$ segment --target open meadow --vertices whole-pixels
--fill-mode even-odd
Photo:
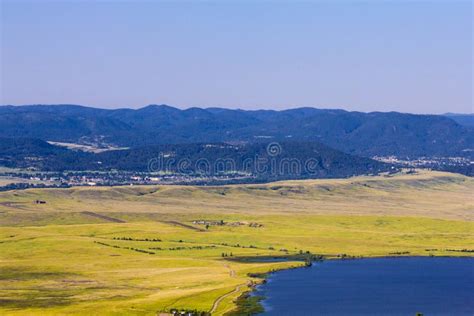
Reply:
[[[68,189],[35,189],[0,192],[0,315],[74,315],[78,314],[101,315],[155,315],[177,308],[210,312],[214,315],[224,315],[236,308],[235,300],[260,280],[255,274],[304,265],[303,261],[250,260],[255,257],[291,256],[309,253],[332,258],[355,256],[473,256],[474,242],[474,179],[460,175],[437,172],[420,171],[414,174],[322,180],[287,181],[255,185],[199,186],[170,186],[77,187]]]

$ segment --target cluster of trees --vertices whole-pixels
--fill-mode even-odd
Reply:
[[[398,251],[396,252],[390,252],[389,255],[401,255],[410,254],[410,252],[408,251]]]
[[[0,192],[3,191],[17,190],[21,190],[33,188],[65,188],[70,187],[70,186],[66,184],[54,185],[45,184],[39,183],[41,184],[23,183],[11,183],[13,184],[8,184],[4,186],[0,186]]]
[[[131,247],[122,247],[123,249],[127,249],[132,250],[138,252],[149,254],[155,254],[155,252],[150,251],[142,249]]]
[[[252,295],[248,292],[246,292],[239,296],[235,302],[237,306],[237,309],[229,312],[225,315],[229,316],[233,316],[252,315],[258,314],[264,312],[264,309],[260,302],[263,298],[262,296]]]
[[[169,311],[170,314],[174,316],[179,316],[183,315],[188,316],[211,316],[211,314],[209,312],[196,310],[197,309],[181,309],[171,308]]]
[[[461,252],[470,253],[474,253],[474,249],[445,249],[445,251],[452,252]],[[433,248],[431,249],[425,249],[425,251],[442,251],[442,249]]]
[[[446,251],[453,252],[462,252],[473,253],[474,251],[474,249],[446,249]]]
[[[122,249],[132,250],[137,252],[149,254],[155,254],[155,252],[150,251],[142,249],[131,247],[122,247],[117,245],[113,245],[102,242],[96,241],[93,242],[101,245],[115,248]]]
[[[212,245],[210,246],[198,246],[180,247],[173,247],[167,248],[155,247],[151,247],[148,249],[155,250],[172,250],[170,251],[179,250],[199,250],[213,248],[217,247]]]
[[[138,241],[155,242],[161,242],[162,240],[158,238],[153,238],[149,239],[149,238],[140,239],[129,237],[114,237],[111,239],[115,240],[119,240],[134,241]]]
[[[440,171],[443,171],[457,173],[466,175],[472,177],[474,176],[474,164],[470,163],[472,164],[458,165],[447,165],[433,166],[432,169]]]
[[[245,246],[238,244],[234,244],[234,245],[226,243],[222,243],[219,245],[230,247],[240,248],[244,248],[261,249],[266,249],[264,248],[260,248],[256,246],[253,245]]]

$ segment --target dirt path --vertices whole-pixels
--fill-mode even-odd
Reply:
[[[242,287],[248,285],[246,284],[240,284],[242,285],[238,285],[235,289],[228,293],[223,295],[216,300],[213,305],[210,311],[211,314],[214,313],[218,306],[221,301],[227,297],[231,295],[239,292]]]
[[[238,285],[235,289],[230,292],[225,294],[221,296],[214,302],[212,307],[210,311],[211,314],[214,313],[221,301],[227,297],[231,295],[239,292],[243,285],[244,286],[248,284],[246,283],[247,284],[242,284]],[[230,277],[234,278],[236,275],[235,270],[232,269],[229,265],[225,265],[225,267],[229,269],[229,273]]]

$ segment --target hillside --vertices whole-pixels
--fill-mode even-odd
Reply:
[[[391,170],[391,166],[371,159],[349,155],[316,142],[246,143],[233,145],[222,143],[163,145],[158,145],[119,150],[114,150],[97,153],[69,150],[62,147],[51,145],[41,140],[20,138],[21,139],[0,138],[0,165],[12,168],[27,168],[31,167],[44,171],[87,170],[95,170],[99,171],[116,170],[163,173],[172,173],[207,176],[240,174],[267,181],[281,179],[320,178],[346,177],[363,174],[372,174]]]
[[[301,141],[317,141],[347,153],[369,157],[390,155],[414,157],[423,156],[472,156],[474,145],[474,131],[470,128],[459,124],[449,117],[433,115],[417,115],[392,112],[385,113],[379,112],[366,113],[308,108],[302,108],[280,111],[263,110],[255,111],[233,110],[217,108],[191,108],[183,110],[164,105],[152,105],[136,110],[128,109],[106,110],[73,105],[34,105],[21,107],[9,106],[0,106],[0,137],[28,137],[51,141],[136,147],[161,144],[234,142],[243,141],[247,142],[292,140]]]
[[[430,171],[422,171],[412,174],[395,174],[391,176],[362,176],[345,179],[321,179],[277,181],[265,184],[247,184],[216,186],[191,186],[169,185],[101,187],[76,187],[64,189],[30,189],[22,191],[0,192],[0,200],[11,204],[0,204],[0,211],[8,211],[2,219],[20,225],[30,225],[27,211],[38,218],[48,215],[48,212],[71,213],[93,210],[116,218],[122,212],[140,213],[145,217],[151,213],[160,214],[195,216],[192,214],[245,214],[249,216],[266,214],[295,215],[314,214],[325,215],[375,215],[407,216],[474,221],[474,215],[472,211],[474,183],[473,178],[451,173]],[[30,203],[37,199],[44,199],[47,203],[40,206]],[[28,222],[22,224],[23,219]]]
[[[450,118],[457,122],[458,124],[473,128],[474,128],[474,114],[460,114],[452,113],[448,113],[444,115]]]

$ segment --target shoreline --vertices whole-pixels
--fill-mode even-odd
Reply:
[[[252,295],[257,289],[257,287],[266,283],[268,278],[273,274],[283,271],[304,268],[311,268],[314,262],[322,262],[328,260],[342,260],[340,261],[348,260],[393,259],[427,258],[457,258],[474,260],[474,254],[470,252],[471,255],[460,256],[452,255],[398,255],[400,256],[392,255],[369,256],[367,257],[361,256],[343,257],[345,258],[330,256],[332,257],[326,257],[320,260],[315,260],[311,261],[311,265],[304,265],[291,267],[287,268],[275,269],[263,273],[249,274],[250,277],[260,279],[259,281],[255,282],[251,279],[249,285],[250,289],[244,292],[235,299],[236,303],[236,308],[224,314],[224,315],[235,316],[245,313],[248,315],[256,315],[265,311],[264,307],[261,303],[261,301],[265,300],[265,297]],[[252,308],[258,309],[258,312],[249,314],[247,309],[249,305]],[[290,262],[294,260],[287,260]]]

